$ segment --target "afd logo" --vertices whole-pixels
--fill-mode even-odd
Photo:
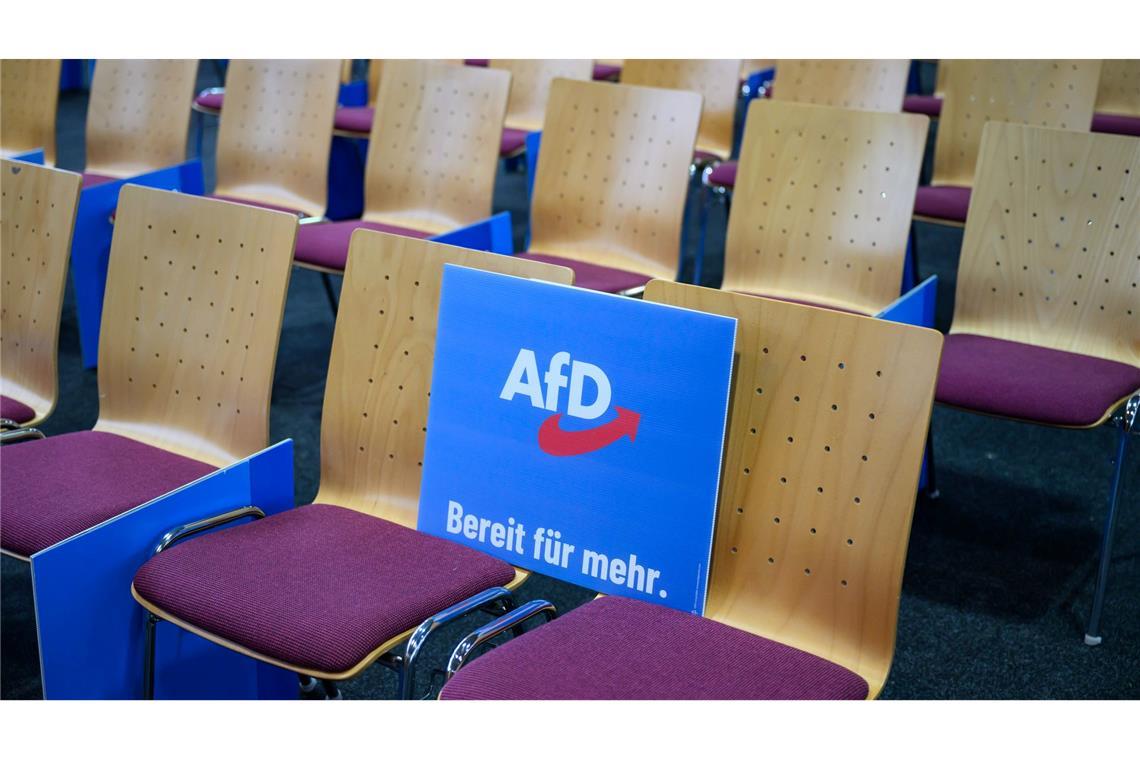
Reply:
[[[552,355],[545,375],[540,375],[535,352],[521,348],[500,394],[501,400],[512,401],[517,394],[528,397],[533,407],[555,413],[544,421],[537,432],[540,450],[554,456],[573,456],[589,453],[611,445],[624,436],[635,442],[641,414],[615,405],[616,418],[585,430],[563,430],[559,424],[562,414],[558,409],[562,390],[567,389],[567,416],[591,421],[602,416],[610,407],[612,392],[610,381],[601,368],[588,362],[572,361],[569,352],[559,352]],[[593,399],[587,404],[585,400],[587,383],[593,386]]]

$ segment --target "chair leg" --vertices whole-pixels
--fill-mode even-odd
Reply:
[[[299,675],[299,686],[302,693],[308,694],[313,692],[316,688],[318,684],[318,679],[305,675]]]
[[[1098,570],[1092,608],[1088,621],[1084,638],[1085,643],[1090,646],[1099,645],[1102,641],[1100,626],[1110,564],[1115,525],[1120,498],[1123,487],[1123,477],[1124,463],[1129,442],[1140,406],[1140,395],[1132,397],[1128,402],[1120,420],[1120,430],[1118,438],[1113,479],[1110,491],[1108,511],[1103,529]]]
[[[144,645],[143,700],[154,700],[155,676],[154,672],[156,651],[156,627],[159,620],[153,613],[147,612],[146,616]]]
[[[933,428],[932,425],[928,428],[928,433],[926,443],[925,459],[924,459],[927,477],[926,484],[926,494],[929,499],[934,500],[940,498],[940,492],[937,486],[934,448],[933,437]]]
[[[332,282],[330,273],[321,271],[321,278],[325,293],[335,320],[338,313],[338,300]]]
[[[695,253],[693,279],[693,285],[702,286],[703,268],[703,262],[706,251],[706,242],[708,222],[708,194],[702,181],[697,194],[697,210],[698,238],[697,249]]]
[[[340,691],[336,681],[321,679],[321,683],[324,689],[327,700],[343,700],[343,695]]]

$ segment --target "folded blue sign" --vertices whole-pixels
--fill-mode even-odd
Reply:
[[[704,607],[737,326],[734,319],[622,297],[447,265],[443,276],[419,518],[420,530],[468,545],[522,567],[609,594],[640,598],[700,614]]]

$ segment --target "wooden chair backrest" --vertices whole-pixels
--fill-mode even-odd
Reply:
[[[127,436],[219,467],[256,452],[268,444],[270,395],[298,220],[292,214],[127,184],[120,193],[110,258],[100,338],[98,380],[101,412],[95,429]]]
[[[217,194],[297,209],[311,216],[323,216],[327,205],[327,175],[339,85],[339,61],[335,59],[317,60],[235,60],[230,63],[226,79],[226,102],[220,120],[217,144]]]
[[[60,318],[75,217],[81,185],[81,175],[16,161],[0,160],[0,295],[0,386],[5,394],[31,407],[35,413],[32,424],[37,423],[53,411],[58,395],[57,359]]]
[[[922,115],[851,110],[788,102],[756,100],[747,119],[725,249],[724,289],[820,303],[869,314],[875,314],[899,296],[913,205],[930,120]]]
[[[367,155],[364,219],[438,233],[490,217],[503,122],[510,84],[509,73],[427,60],[390,60],[385,63]]]
[[[777,64],[777,59],[741,59],[740,77],[743,79],[756,72],[774,68]]]
[[[321,432],[321,480],[316,502],[344,506],[410,527],[416,527],[443,264],[449,263],[522,277],[571,285],[573,276],[569,269],[498,254],[480,252],[379,232],[358,229],[352,236],[332,348],[325,393]]]
[[[86,171],[112,177],[128,177],[185,162],[190,116],[190,105],[194,99],[198,60],[101,59],[97,62],[92,82],[86,123]]]
[[[705,616],[799,648],[849,668],[863,677],[875,697],[886,678],[893,654],[903,571],[943,339],[935,330],[693,286],[654,281],[647,286],[646,299],[738,318],[737,365]]]
[[[701,96],[691,92],[559,79],[552,82],[532,198],[530,250],[669,279],[677,277],[682,222],[689,183],[689,173],[701,111]]]
[[[56,116],[60,83],[61,61],[57,59],[4,59],[0,63],[0,150],[6,156],[43,148],[47,165],[54,165]]]
[[[693,91],[702,95],[702,115],[696,143],[697,150],[712,154],[723,160],[732,154],[736,104],[739,92],[740,59],[627,59],[620,78],[623,84]]]
[[[543,127],[543,121],[552,81],[559,78],[589,81],[592,75],[593,61],[589,59],[491,59],[488,67],[508,71],[511,75],[510,93],[505,121],[505,127],[529,131],[540,131]]]
[[[772,94],[773,99],[852,109],[891,112],[900,112],[905,95],[910,62],[906,60],[882,59],[858,60],[822,59],[808,60],[783,60],[778,60]]]
[[[1140,366],[1140,140],[1126,136],[1075,132],[992,122],[983,131],[976,179],[960,257],[952,332],[970,333],[1089,355]]]
[[[1105,59],[1102,64],[1095,105],[1095,111],[1140,117],[1140,59]]]
[[[369,104],[374,106],[378,95],[385,59],[372,59],[369,61],[368,76],[368,100]]]
[[[1095,60],[954,60],[940,64],[945,68],[943,100],[935,144],[932,185],[972,186],[983,126],[989,121],[1006,122],[1084,131],[1090,128],[1101,63]]]

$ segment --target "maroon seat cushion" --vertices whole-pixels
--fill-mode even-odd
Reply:
[[[903,111],[910,113],[923,114],[932,118],[939,117],[942,105],[942,99],[935,95],[906,95],[904,99]]]
[[[212,194],[207,197],[209,197],[220,200],[261,208],[278,211],[282,211],[304,217],[309,216],[304,212],[296,209],[269,203],[230,196],[216,194]]]
[[[1059,425],[1088,426],[1098,422],[1114,403],[1140,388],[1140,367],[1089,356],[976,335],[957,333],[946,336],[936,394],[937,401],[973,410],[1030,421]]]
[[[224,100],[224,92],[218,92],[204,91],[195,98],[195,103],[201,107],[218,110],[222,109]]]
[[[477,67],[489,67],[489,59],[464,59],[464,64],[468,66]]]
[[[343,271],[346,266],[349,245],[352,232],[357,229],[367,229],[416,238],[430,237],[431,233],[387,224],[357,220],[340,221],[307,224],[299,226],[294,256],[297,261],[317,266]]]
[[[113,181],[118,178],[87,172],[82,173],[82,189],[84,189]]]
[[[1092,122],[1091,131],[1096,132],[1140,137],[1140,117],[1110,113],[1094,113]]]
[[[341,107],[337,109],[334,121],[334,129],[360,133],[366,135],[370,134],[374,116],[374,108],[369,106],[361,106],[357,107]]]
[[[510,156],[525,148],[526,139],[529,132],[525,130],[517,129],[508,127],[504,127],[501,138],[500,153],[501,156]]]
[[[0,544],[4,549],[26,557],[195,480],[215,470],[210,465],[123,437],[103,432],[81,431],[5,447],[0,462]]]
[[[470,661],[446,685],[440,697],[450,699],[866,699],[869,685],[858,674],[801,650],[704,618],[646,602],[603,596]]]
[[[557,256],[540,253],[518,253],[518,257],[567,267],[575,272],[575,285],[582,288],[611,293],[618,293],[644,286],[653,277],[624,270],[611,268]]]
[[[313,504],[187,541],[151,558],[137,573],[133,586],[142,597],[181,620],[254,651],[305,669],[336,673],[350,669],[385,642],[420,624],[428,617],[483,590],[511,582],[515,571],[509,564],[458,544],[343,507]]]
[[[594,63],[592,74],[592,79],[597,81],[612,80],[619,78],[622,70],[620,65],[601,63]]]
[[[714,167],[708,177],[709,184],[730,189],[734,188],[737,171],[737,161],[725,161]]]
[[[966,222],[971,190],[969,187],[945,185],[938,186],[922,186],[917,189],[914,212],[919,215],[945,220],[961,222]]]
[[[0,417],[22,424],[34,419],[36,413],[32,408],[17,400],[0,394]]]

